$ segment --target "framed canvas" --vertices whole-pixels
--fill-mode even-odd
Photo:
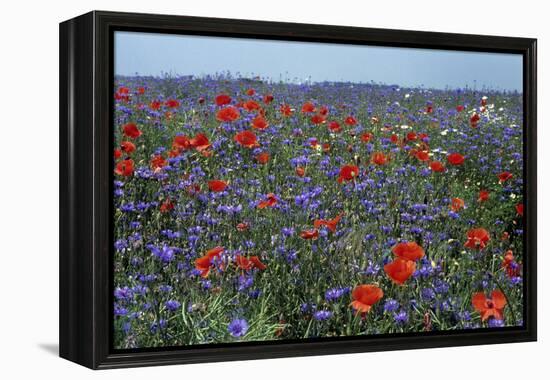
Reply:
[[[60,356],[93,369],[497,343],[536,341],[536,39],[517,38],[95,11],[60,23]]]

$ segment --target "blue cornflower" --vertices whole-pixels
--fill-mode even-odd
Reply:
[[[434,288],[435,292],[439,294],[444,294],[448,293],[449,289],[449,285],[447,282],[438,279],[438,280],[435,281]]]
[[[346,288],[336,288],[330,289],[325,292],[325,300],[329,302],[338,300],[340,298],[344,295],[348,293],[349,293],[350,289],[349,287],[344,287]]]
[[[398,312],[393,314],[394,319],[397,324],[404,324],[408,322],[408,315],[406,311],[402,310]]]
[[[128,315],[128,310],[124,307],[117,305],[115,305],[114,310],[115,317],[116,316],[125,316],[127,313]]]
[[[181,305],[181,303],[175,300],[170,300],[165,302],[165,307],[170,311],[175,311],[179,309]]]
[[[241,292],[247,289],[253,285],[254,278],[251,276],[246,276],[242,275],[238,277],[238,285],[237,290]]]
[[[430,301],[434,299],[436,295],[434,290],[431,288],[425,288],[421,290],[421,295],[422,299],[427,300],[425,301]]]
[[[133,297],[133,293],[131,288],[130,290],[130,288],[126,286],[122,288],[116,288],[114,292],[114,295],[117,300],[121,300],[128,301],[132,299]]]
[[[500,319],[492,318],[491,317],[488,321],[488,326],[492,328],[499,327],[504,327],[505,325],[504,321]]]
[[[132,221],[130,224],[130,228],[135,229],[140,229],[141,227],[141,223],[138,221]]]
[[[173,287],[169,285],[165,284],[163,284],[159,286],[159,291],[167,293],[171,292],[173,289]]]
[[[168,263],[174,260],[176,252],[174,248],[164,245],[160,248],[151,245],[148,247],[154,256],[158,258],[164,263]]]
[[[283,227],[281,231],[281,234],[282,232],[283,236],[288,237],[293,235],[295,231],[294,228],[290,227]]]
[[[118,239],[114,244],[115,249],[120,252],[127,248],[128,248],[128,242],[124,239]]]
[[[233,319],[228,326],[228,330],[233,337],[241,337],[245,335],[248,330],[249,326],[246,320],[244,319]]]
[[[129,202],[124,204],[123,203],[120,207],[120,210],[123,212],[131,212],[135,210],[135,207],[133,202]]]
[[[400,306],[398,302],[396,300],[392,299],[387,299],[384,305],[384,311],[387,312],[391,312],[396,311],[399,307]]]
[[[333,313],[332,311],[322,310],[318,311],[316,311],[313,315],[314,318],[318,321],[323,321],[327,320],[332,317]]]

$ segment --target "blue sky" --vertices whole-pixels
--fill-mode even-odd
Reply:
[[[148,75],[159,76],[166,72],[175,75],[193,75],[200,76],[230,71],[233,75],[258,76],[266,79],[296,82],[311,81],[336,81],[371,82],[400,85],[404,87],[449,88],[487,88],[499,90],[522,90],[522,56],[517,54],[462,52],[421,49],[331,44],[214,37],[190,36],[126,32],[115,32],[115,75]]]

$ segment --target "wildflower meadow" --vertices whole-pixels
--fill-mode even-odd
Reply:
[[[226,75],[207,76],[116,76],[114,91],[113,216],[114,220],[113,297],[114,348],[123,349],[197,345],[201,344],[285,340],[522,326],[523,182],[523,157],[522,94],[514,91],[408,88],[370,83],[273,81]]]

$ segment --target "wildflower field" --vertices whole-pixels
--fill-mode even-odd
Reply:
[[[520,326],[523,322],[522,283],[523,226],[522,95],[516,92],[460,90],[433,90],[369,84],[327,82],[298,84],[221,76],[204,77],[116,77],[114,92],[114,257],[114,347],[118,349],[181,346],[211,343],[297,339]]]

